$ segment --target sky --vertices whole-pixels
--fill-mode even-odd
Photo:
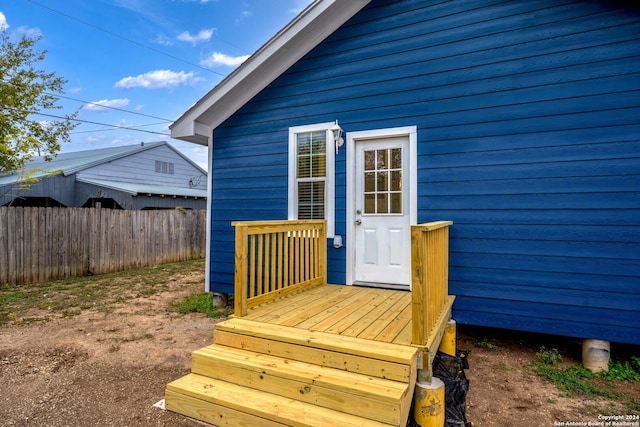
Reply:
[[[25,34],[31,37],[41,37],[34,49],[47,51],[45,59],[37,67],[67,80],[59,105],[63,108],[52,113],[63,115],[78,111],[81,122],[71,133],[71,142],[63,144],[61,152],[67,152],[166,140],[206,170],[207,164],[207,147],[169,138],[168,126],[281,29],[313,0],[0,0],[0,23],[14,38]],[[44,116],[32,116],[33,120],[47,120]]]

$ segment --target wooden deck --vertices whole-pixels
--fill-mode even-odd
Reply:
[[[219,426],[405,426],[409,417],[416,378],[430,375],[430,366],[450,315],[453,298],[441,287],[447,273],[433,274],[436,270],[442,270],[442,240],[444,235],[433,240],[432,230],[438,230],[442,234],[448,223],[415,230],[414,241],[421,232],[420,242],[412,242],[412,254],[423,259],[414,267],[413,292],[326,284],[325,256],[319,244],[325,237],[321,226],[317,234],[306,232],[278,231],[279,236],[252,240],[245,230],[240,237],[240,249],[236,253],[236,294],[235,315],[215,327],[213,344],[192,354],[192,373],[167,385],[165,400],[167,409]],[[435,241],[439,255],[429,257]],[[259,224],[262,233],[274,224]],[[294,251],[296,256],[288,256],[282,251]]]
[[[411,345],[411,316],[411,292],[336,285],[317,286],[304,292],[251,309],[245,319],[276,325],[287,326],[357,338],[404,345]]]

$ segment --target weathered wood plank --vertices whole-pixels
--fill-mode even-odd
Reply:
[[[10,283],[8,279],[8,239],[6,223],[7,225],[7,219],[8,207],[0,207],[0,285],[4,286],[5,284]]]
[[[176,242],[186,240],[190,249],[184,252],[190,256],[199,257],[202,252],[201,244],[204,240],[197,234],[205,231],[199,224],[206,215],[204,211],[193,212],[194,223],[198,230],[189,230],[184,216],[176,211],[134,211],[99,209],[69,208],[1,207],[0,214],[0,282],[12,284],[44,282],[50,280],[87,274],[95,274],[155,264],[158,260],[180,260],[181,246]],[[170,233],[161,227],[162,222],[157,219],[167,218],[176,228]],[[159,237],[170,234],[176,238]]]

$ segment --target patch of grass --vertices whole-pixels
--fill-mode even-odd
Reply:
[[[205,260],[200,259],[108,274],[83,277],[77,277],[37,284],[16,286],[4,285],[0,286],[0,323],[7,322],[21,323],[25,316],[33,316],[32,310],[47,311],[46,315],[59,314],[65,317],[74,316],[83,311],[95,309],[107,315],[114,311],[114,306],[138,298],[149,297],[170,289],[168,284],[193,271],[204,270]]]
[[[626,402],[625,406],[629,409],[631,413],[638,414],[640,414],[640,400],[634,398],[627,402]]]
[[[598,376],[580,365],[574,365],[567,368],[562,368],[549,365],[540,361],[535,361],[530,364],[537,375],[548,380],[564,391],[570,396],[582,395],[589,397],[594,397],[598,396],[610,399],[615,399],[619,397],[618,393],[603,389],[593,384],[593,380]]]
[[[181,314],[196,313],[201,313],[211,318],[217,318],[230,315],[230,309],[225,309],[221,311],[213,305],[213,297],[211,293],[200,293],[198,294],[190,295],[180,300],[175,302],[170,305],[170,310]]]
[[[640,357],[635,356],[631,356],[630,360],[619,361],[609,360],[609,370],[603,373],[603,376],[606,380],[627,382],[640,381]]]
[[[557,366],[563,360],[556,349],[548,349],[542,346],[537,354],[539,360],[529,364],[537,375],[550,381],[570,396],[580,395],[590,397],[602,397],[612,400],[619,400],[622,396],[611,389],[615,389],[614,381],[625,382],[640,381],[640,357],[632,356],[630,360],[620,361],[610,360],[609,371],[601,373],[593,373],[581,365],[574,365],[564,368]],[[631,411],[640,412],[640,402],[636,399],[632,399],[624,403]]]
[[[481,340],[479,340],[475,342],[475,346],[478,348],[483,348],[492,351],[498,348],[498,346],[496,345],[490,340],[486,337],[485,337]]]

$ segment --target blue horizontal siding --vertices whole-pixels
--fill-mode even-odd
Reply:
[[[212,287],[231,291],[233,271],[233,220],[286,219],[288,127],[338,120],[346,132],[414,125],[418,128],[418,221],[453,220],[450,248],[450,291],[458,296],[453,313],[459,322],[588,338],[599,338],[639,344],[640,264],[640,9],[619,2],[546,0],[525,2],[490,0],[433,1],[421,0],[375,0],[234,114],[214,132],[212,216]],[[346,149],[336,157],[336,234],[346,235]],[[346,270],[345,250],[335,250],[329,242],[329,281],[343,284]]]

